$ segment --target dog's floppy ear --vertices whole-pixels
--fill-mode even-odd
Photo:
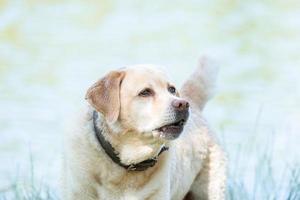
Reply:
[[[119,116],[120,108],[120,91],[121,83],[125,75],[125,72],[119,71],[112,71],[103,78],[102,79],[98,81],[89,88],[86,94],[86,99],[97,111],[102,113],[107,121],[107,122],[112,123],[116,122]]]

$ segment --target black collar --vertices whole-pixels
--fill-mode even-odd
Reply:
[[[98,117],[98,114],[95,110],[93,113],[93,121],[94,129],[96,136],[97,139],[101,146],[109,157],[117,164],[122,167],[129,171],[144,171],[151,167],[152,167],[157,163],[158,157],[165,151],[169,148],[164,146],[156,157],[149,159],[139,163],[135,164],[126,165],[121,162],[119,157],[115,150],[110,143],[106,140],[102,134],[102,130],[99,129],[96,122]]]

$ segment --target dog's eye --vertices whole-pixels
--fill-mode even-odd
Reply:
[[[171,94],[176,94],[176,88],[172,86],[170,86],[169,85],[168,90]]]
[[[154,91],[152,89],[148,88],[147,88],[143,90],[139,93],[139,96],[143,97],[147,97],[152,96],[154,95]]]

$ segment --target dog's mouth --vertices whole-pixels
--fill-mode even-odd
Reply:
[[[183,119],[178,121],[177,122],[165,125],[155,130],[158,130],[160,132],[167,132],[171,130],[177,129],[183,127],[185,125],[186,121],[187,120]]]
[[[181,133],[182,133],[185,123],[186,125],[187,119],[181,119],[173,123],[168,124],[156,129],[155,130],[159,132],[161,137],[165,139],[172,140],[178,138]]]

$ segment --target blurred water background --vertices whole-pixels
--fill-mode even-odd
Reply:
[[[300,65],[300,1],[294,0],[263,1],[257,0],[246,0],[242,1],[228,0],[203,1],[191,0],[184,1],[92,0],[81,1],[77,0],[0,0],[0,198],[13,199],[11,192],[16,187],[30,187],[34,184],[45,186],[58,195],[62,147],[63,123],[83,102],[86,89],[107,71],[130,64],[149,63],[164,65],[179,87],[193,70],[200,55],[204,54],[217,59],[221,68],[216,96],[205,109],[205,114],[228,154],[230,173],[228,197],[232,199],[287,199],[287,193],[293,185],[300,190],[300,182],[291,183],[291,176],[296,173],[300,163]]]

